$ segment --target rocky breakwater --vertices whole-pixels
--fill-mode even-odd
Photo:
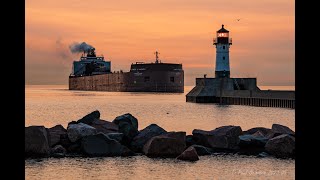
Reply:
[[[295,132],[285,126],[278,124],[273,124],[271,128],[257,127],[245,131],[239,126],[223,126],[207,131],[206,130],[194,129],[191,135],[186,135],[186,132],[169,132],[156,124],[152,124],[139,131],[138,128],[138,119],[129,113],[118,116],[113,121],[109,121],[100,119],[100,111],[95,111],[78,120],[69,122],[66,129],[61,125],[57,125],[53,127],[49,128],[42,126],[33,126],[25,127],[25,158],[60,157],[72,157],[77,156],[90,157],[113,156],[126,156],[145,155],[151,158],[174,158],[187,161],[198,161],[200,156],[208,155],[235,154],[253,155],[259,157],[272,156],[278,158],[295,158]]]

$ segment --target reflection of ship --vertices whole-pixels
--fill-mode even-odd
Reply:
[[[69,90],[82,90],[105,91],[141,92],[171,92],[184,93],[184,72],[182,68],[182,64],[162,63],[159,59],[157,51],[156,54],[156,61],[153,63],[149,63],[137,62],[131,65],[130,72],[124,72],[120,71],[111,73],[111,61],[105,61],[103,56],[96,57],[95,49],[91,48],[86,55],[81,56],[80,61],[74,61],[71,75],[69,77]]]

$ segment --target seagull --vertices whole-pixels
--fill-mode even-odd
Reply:
[[[240,21],[240,19],[237,19],[237,21]]]

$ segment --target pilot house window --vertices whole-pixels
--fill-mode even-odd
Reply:
[[[174,82],[174,77],[170,77],[170,82]]]
[[[147,77],[144,77],[144,82],[149,82],[150,81],[150,77],[149,76],[145,76]]]

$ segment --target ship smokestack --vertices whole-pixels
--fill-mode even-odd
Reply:
[[[85,52],[83,53],[88,53],[92,52],[93,49],[93,52],[95,48],[94,47],[90,45],[85,42],[80,43],[76,42],[75,42],[70,45],[69,46],[70,51],[73,53],[80,53]]]

